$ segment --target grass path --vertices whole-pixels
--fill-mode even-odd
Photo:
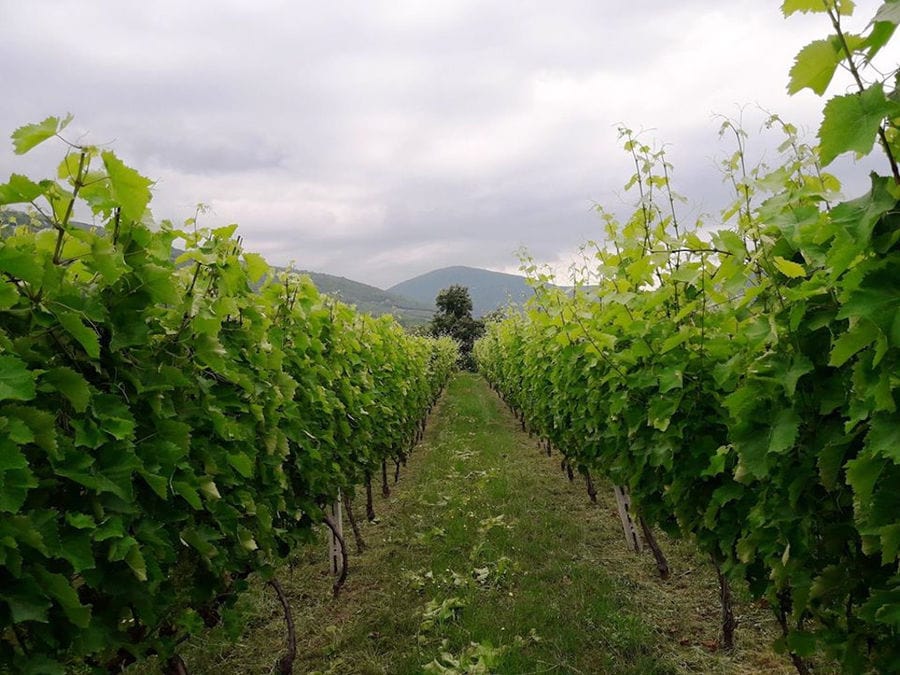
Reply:
[[[687,547],[661,538],[674,573],[668,582],[657,580],[652,557],[626,551],[609,486],[599,485],[600,504],[590,504],[581,484],[569,484],[557,461],[540,453],[536,443],[519,431],[510,413],[479,377],[463,373],[453,379],[433,415],[424,441],[415,451],[389,499],[376,498],[377,522],[361,525],[369,548],[361,555],[351,555],[348,582],[339,599],[331,599],[323,545],[306,550],[280,577],[293,606],[298,638],[297,673],[544,673],[791,672],[786,661],[769,651],[771,625],[767,611],[748,605],[738,605],[738,650],[730,657],[715,650],[718,627],[717,590],[712,570]],[[283,648],[284,630],[280,609],[271,592],[261,587],[245,604],[248,618],[242,638],[233,642],[215,631],[187,648],[184,655],[193,673],[269,673]],[[357,514],[364,514],[364,504],[357,498]]]

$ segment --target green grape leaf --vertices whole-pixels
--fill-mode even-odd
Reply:
[[[782,382],[787,396],[793,398],[796,390],[796,386],[800,378],[804,375],[813,371],[814,367],[813,363],[805,356],[801,354],[794,357],[789,369],[783,373]]]
[[[41,259],[28,252],[0,243],[0,271],[22,281],[32,284],[39,284],[43,278],[44,271]]]
[[[878,416],[872,420],[869,431],[866,437],[866,449],[873,454],[889,458],[900,465],[900,422],[886,416]]]
[[[880,21],[876,20],[872,25],[872,29],[866,38],[862,46],[869,48],[865,55],[867,60],[871,61],[892,38],[897,28],[897,23],[890,21]]]
[[[762,434],[748,435],[742,438],[735,438],[734,446],[740,458],[740,463],[735,471],[735,479],[740,480],[740,473],[743,472],[757,478],[765,476],[768,470],[768,464],[766,456],[768,452],[769,440],[763,432]]]
[[[784,0],[782,7],[783,14],[787,17],[797,12],[808,13],[823,13],[827,12],[828,6],[823,0]],[[854,9],[854,2],[851,0],[836,0],[837,8],[840,15],[851,15]]]
[[[45,591],[59,603],[66,615],[74,624],[82,628],[88,627],[90,621],[91,611],[89,607],[82,605],[75,590],[67,578],[61,574],[51,573],[37,565],[34,570],[35,576]]]
[[[715,233],[715,240],[728,252],[739,258],[744,258],[747,254],[746,244],[742,236],[738,233],[732,230],[721,230]]]
[[[92,548],[92,544],[90,534],[85,532],[70,532],[61,536],[61,551],[60,555],[72,565],[73,569],[76,573],[96,568],[96,562]]]
[[[92,535],[94,541],[100,542],[115,538],[124,536],[124,526],[121,517],[115,516],[109,518],[93,531]]]
[[[860,321],[854,326],[834,341],[828,364],[835,367],[840,367],[855,354],[876,340],[880,333],[875,325],[867,321]]]
[[[30,621],[45,623],[49,622],[48,611],[53,604],[45,593],[35,581],[27,579],[15,580],[0,590],[0,596],[7,604],[14,623],[19,623]]]
[[[866,512],[876,483],[883,470],[886,462],[882,459],[877,459],[865,454],[846,462],[846,482],[853,488],[855,495],[854,503],[858,505],[858,510]]]
[[[665,393],[674,389],[679,389],[683,387],[683,371],[679,368],[670,368],[659,374],[659,389],[660,393]]]
[[[140,268],[139,273],[144,289],[151,294],[156,303],[163,304],[177,304],[182,298],[183,289],[179,285],[171,268],[153,264],[145,264]]]
[[[41,376],[41,383],[48,385],[65,396],[71,403],[76,412],[84,412],[89,404],[91,395],[87,382],[80,374],[68,367],[57,367],[48,371]]]
[[[777,453],[783,452],[791,448],[796,440],[798,433],[800,422],[800,417],[793,409],[788,408],[781,411],[776,417],[771,432],[768,452]]]
[[[672,416],[678,408],[681,401],[681,395],[669,397],[658,397],[653,399],[650,404],[647,417],[647,424],[661,431],[668,429]]]
[[[116,562],[124,560],[127,555],[132,548],[137,545],[137,541],[131,536],[126,536],[121,538],[112,540],[109,547],[106,560]]]
[[[125,562],[131,569],[137,579],[142,582],[147,582],[147,568],[145,560],[140,550],[139,545],[135,542],[128,552],[125,557]]]
[[[888,525],[881,528],[879,533],[881,538],[882,556],[882,564],[889,565],[894,561],[900,551],[900,523]],[[896,623],[900,626],[900,612],[899,610]]]
[[[827,490],[832,491],[836,488],[841,468],[844,463],[844,458],[846,454],[846,445],[841,443],[826,443],[819,452],[817,460],[817,464],[820,479]]]
[[[15,443],[11,442],[7,439],[0,439],[0,476],[4,472],[11,469],[24,469],[28,467],[28,460]]]
[[[72,121],[73,117],[70,113],[65,118],[49,117],[39,123],[25,125],[15,130],[11,136],[14,147],[14,152],[19,155],[24,154],[37,145],[61,132]]]
[[[54,457],[58,454],[58,442],[56,433],[55,418],[51,413],[34,407],[10,404],[3,408],[2,413],[6,415],[13,415],[17,417],[28,426],[34,436],[34,443]]]
[[[203,506],[199,494],[195,488],[185,481],[173,481],[171,484],[174,492],[182,497],[195,509],[200,510]]]
[[[900,278],[893,269],[885,269],[869,275],[861,285],[844,299],[837,315],[838,320],[853,317],[863,317],[880,326],[885,333],[889,332],[894,313],[900,305]]]
[[[214,500],[221,499],[221,494],[218,489],[218,487],[214,481],[210,479],[203,479],[199,487],[200,492],[209,500]]]
[[[238,223],[231,223],[231,224],[217,228],[213,229],[212,232],[214,236],[223,239],[230,239],[236,231],[238,227]]]
[[[168,490],[168,481],[166,477],[146,470],[140,470],[140,475],[155,493],[163,500],[168,500],[169,495]]]
[[[90,327],[85,325],[79,315],[73,312],[64,311],[57,314],[57,319],[62,326],[84,348],[88,355],[95,359],[99,358],[100,350],[99,340],[96,332]]]
[[[9,355],[0,356],[0,400],[18,400],[25,401],[32,400],[36,394],[34,374],[28,370],[27,365],[17,357]]]
[[[804,47],[797,55],[793,66],[790,71],[790,79],[787,89],[789,94],[794,94],[807,87],[820,96],[825,93],[842,58],[842,54],[835,46],[834,42],[828,39],[814,41]]]
[[[102,430],[119,440],[129,439],[133,437],[136,424],[133,416],[125,402],[117,396],[109,394],[99,394],[93,397],[92,408],[98,420],[102,420]]]
[[[97,237],[91,241],[91,255],[86,264],[101,275],[108,284],[113,284],[122,276],[127,268],[126,266],[123,252],[113,245],[110,239],[102,237]]]
[[[878,132],[884,119],[889,116],[896,116],[900,110],[900,104],[890,100],[885,96],[882,84],[877,82],[858,94],[849,94],[835,97],[828,101],[824,109],[824,116],[818,134],[820,141],[820,155],[823,166],[827,166],[838,156],[846,152],[854,151],[861,157],[871,152]]]
[[[228,462],[239,474],[245,478],[250,478],[253,474],[253,460],[243,453],[228,453],[227,458]]]
[[[790,278],[806,277],[806,271],[802,264],[787,260],[780,256],[774,256],[774,263],[777,269]]]
[[[96,522],[93,517],[87,514],[74,512],[67,512],[65,518],[67,523],[78,529],[93,529],[97,527]]]
[[[35,437],[34,433],[28,425],[21,419],[13,417],[11,418],[0,418],[0,430],[3,430],[2,421],[6,422],[5,430],[9,439],[18,444],[30,443],[35,441]]]
[[[0,283],[0,310],[6,310],[16,305],[19,301],[20,297],[17,285],[10,281],[6,280],[1,282]]]
[[[30,203],[39,196],[44,193],[44,187],[32,181],[25,176],[17,174],[12,174],[8,182],[4,184],[0,185],[0,205],[9,204]]]
[[[270,270],[269,265],[261,255],[254,253],[244,253],[243,258],[245,262],[248,276],[251,282],[255,284]]]
[[[143,217],[151,197],[150,186],[154,183],[126,165],[112,151],[104,151],[101,155],[109,177],[113,196],[120,206],[122,216],[128,221],[140,221]]]
[[[183,542],[197,550],[203,556],[209,558],[215,557],[218,553],[217,548],[210,542],[210,538],[208,534],[193,528],[187,528],[181,532],[181,538]]]

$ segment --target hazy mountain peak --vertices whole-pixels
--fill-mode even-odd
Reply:
[[[511,302],[520,304],[533,294],[524,277],[518,275],[465,266],[451,266],[430,271],[399,283],[387,289],[390,293],[395,293],[432,306],[437,295],[442,289],[454,284],[467,287],[473,302],[473,315],[479,317]]]

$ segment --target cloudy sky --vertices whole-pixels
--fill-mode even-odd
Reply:
[[[767,154],[777,141],[760,136],[761,105],[815,133],[823,101],[808,91],[788,98],[785,88],[792,59],[802,46],[828,32],[823,16],[781,17],[779,0],[337,0],[310,2],[305,0],[0,0],[0,133],[4,138],[21,124],[72,112],[69,139],[111,146],[125,161],[156,181],[152,206],[156,218],[185,219],[200,201],[213,207],[203,222],[210,225],[238,222],[248,248],[263,253],[271,262],[342,275],[383,287],[438,267],[459,264],[511,271],[518,266],[513,252],[524,245],[539,262],[562,263],[583,240],[601,237],[594,203],[624,214],[630,195],[621,191],[630,174],[628,157],[620,150],[616,129],[621,123],[642,132],[646,142],[666,143],[678,190],[690,199],[683,216],[717,212],[727,198],[716,164],[732,147],[719,141],[717,114],[744,116],[755,153]],[[0,181],[14,171],[40,177],[52,174],[63,150],[48,144],[22,159],[0,142]],[[862,28],[881,2],[860,0],[851,27]],[[841,168],[858,187],[866,171],[847,162]]]

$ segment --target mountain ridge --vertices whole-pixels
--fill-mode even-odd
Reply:
[[[434,302],[422,303],[399,294],[341,276],[322,272],[303,270],[298,273],[308,275],[319,291],[349,304],[355,305],[359,311],[377,316],[384,314],[392,314],[403,326],[412,326],[427,323],[435,312]]]
[[[523,276],[467,266],[458,265],[433,270],[398,283],[388,288],[387,292],[403,296],[422,303],[429,302],[433,304],[436,297],[441,290],[451,285],[467,286],[473,305],[473,315],[478,318],[510,303],[521,304],[533,295],[533,291]]]

